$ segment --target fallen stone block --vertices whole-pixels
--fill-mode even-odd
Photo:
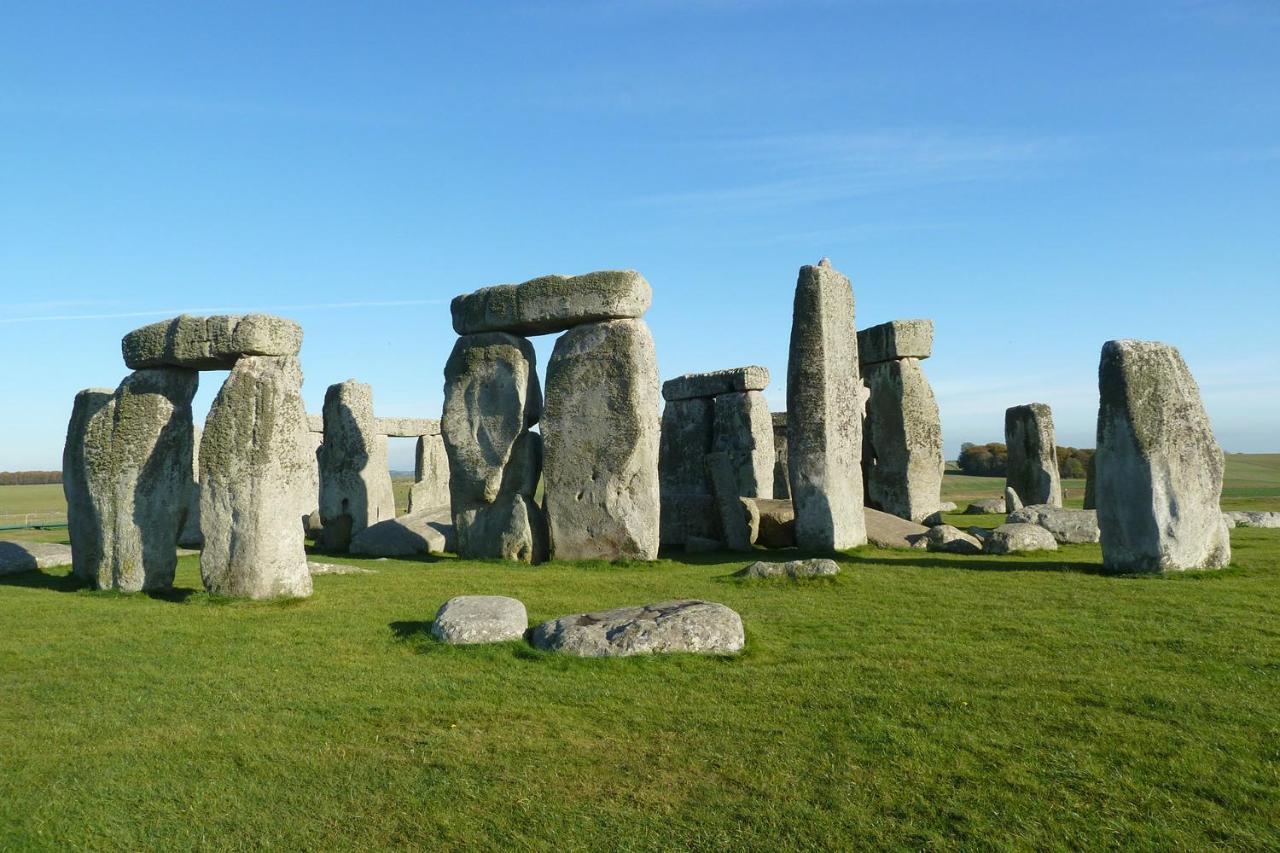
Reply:
[[[541,624],[533,631],[532,644],[539,649],[584,657],[603,657],[663,653],[703,653],[727,655],[740,652],[746,643],[740,615],[723,604],[687,599],[561,617]]]
[[[840,574],[840,566],[831,559],[820,558],[785,562],[771,562],[757,561],[734,573],[734,577],[749,578],[773,578],[786,577],[795,579],[821,577],[832,577]]]
[[[421,510],[371,525],[354,537],[350,544],[349,552],[354,555],[378,557],[398,557],[422,554],[436,554],[456,551],[454,528],[450,506],[446,505]]]
[[[929,529],[925,537],[926,547],[928,551],[971,555],[981,553],[983,549],[983,544],[981,540],[950,525],[939,525]]]
[[[1009,513],[1006,519],[1008,523],[1028,523],[1037,525],[1049,531],[1059,544],[1069,544],[1096,543],[1101,540],[1096,511],[1068,509],[1041,504],[1027,506]]]
[[[437,610],[431,631],[435,638],[448,644],[463,645],[505,642],[522,639],[528,627],[527,611],[523,603],[511,597],[486,595],[468,595],[450,598]]]
[[[863,510],[865,527],[868,541],[880,548],[897,548],[904,549],[913,547],[915,540],[928,532],[929,527],[868,507]]]
[[[984,552],[991,554],[1006,554],[1038,551],[1057,550],[1058,544],[1051,533],[1038,525],[1023,523],[1007,523],[997,527],[985,541]]]
[[[63,544],[48,543],[0,541],[0,575],[14,574],[72,564],[73,560],[72,548]]]

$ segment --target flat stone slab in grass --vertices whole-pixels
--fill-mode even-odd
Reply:
[[[445,506],[431,508],[379,522],[366,528],[352,538],[348,551],[354,555],[381,557],[395,557],[422,554],[436,554],[446,551],[456,551],[456,545],[450,507]]]
[[[1026,523],[1035,524],[1049,531],[1059,544],[1097,543],[1101,540],[1096,510],[1082,510],[1068,509],[1042,504],[1032,504],[1013,511],[1007,517],[1008,523]]]
[[[528,618],[525,606],[518,599],[502,596],[460,596],[449,599],[437,612],[432,628],[432,635],[446,644],[472,644],[502,642],[521,639],[528,627]]]
[[[1280,528],[1280,512],[1248,511],[1232,511],[1224,513],[1224,519],[1229,527],[1272,528]]]
[[[486,332],[503,332],[525,336],[560,332],[579,325],[609,320],[640,318],[652,302],[652,288],[641,274],[633,270],[606,270],[576,276],[550,275],[517,284],[504,284],[484,288],[454,298],[450,304],[454,329],[460,336]]]
[[[734,577],[749,578],[777,578],[781,577],[796,578],[832,577],[840,573],[840,566],[831,559],[821,558],[817,559],[799,560],[785,562],[770,562],[758,561],[747,566],[735,573]]]
[[[698,600],[673,600],[648,605],[566,616],[543,623],[534,630],[531,642],[538,649],[586,657],[627,656],[660,653],[694,653],[733,654],[742,650],[745,640],[741,618],[736,612],[722,604]]]
[[[984,549],[987,554],[1007,554],[1024,552],[1057,550],[1058,545],[1052,534],[1044,528],[1034,524],[1022,523],[1007,523],[996,528],[986,540]]]
[[[0,541],[0,575],[13,574],[72,564],[72,551],[69,546],[55,543],[47,543]]]
[[[980,500],[969,504],[965,509],[964,514],[1006,514],[1006,503],[1005,499],[1001,497]]]
[[[376,573],[375,570],[342,564],[338,564],[312,561],[308,561],[307,565],[309,572],[313,575],[336,574],[340,575],[351,574],[361,574]]]
[[[913,547],[916,540],[928,532],[929,527],[868,507],[863,507],[867,540],[878,547],[903,549]]]
[[[710,372],[688,374],[666,381],[662,387],[663,398],[668,401],[712,397],[722,394],[764,390],[768,385],[771,375],[766,367],[755,365]]]
[[[144,326],[126,335],[122,341],[122,352],[126,365],[134,370],[157,367],[182,367],[200,370],[230,369],[241,356],[293,356],[300,351],[303,333],[299,324],[291,320],[264,314],[220,315],[204,317],[185,315]]]

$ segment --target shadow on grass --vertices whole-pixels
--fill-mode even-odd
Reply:
[[[132,596],[140,593],[126,593],[113,590],[94,590],[90,583],[76,577],[70,573],[63,575],[50,574],[43,570],[34,570],[16,574],[0,576],[0,586],[8,586],[32,589],[41,589],[65,593],[71,593],[83,591],[109,595]],[[166,590],[154,591],[145,591],[139,594],[155,600],[173,603],[183,603],[201,590],[177,587]]]
[[[388,626],[397,641],[404,641],[421,639],[425,638],[432,639],[431,630],[434,624],[434,620],[417,620],[415,621],[392,621]]]
[[[876,565],[890,567],[905,566],[967,570],[972,571],[1013,572],[1023,571],[1042,572],[1067,572],[1114,577],[1125,577],[1126,575],[1107,570],[1101,564],[1077,560],[1038,560],[987,558],[960,558],[950,559],[922,556],[891,558],[860,554],[854,563]]]

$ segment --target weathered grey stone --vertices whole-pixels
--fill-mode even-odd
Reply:
[[[1086,481],[1083,500],[1083,509],[1096,509],[1096,492],[1095,487],[1096,479],[1096,453],[1090,456],[1086,471]]]
[[[873,506],[903,518],[919,522],[937,509],[945,465],[939,411],[934,394],[916,358],[905,358],[869,366],[864,376],[870,395],[866,411],[867,429],[864,438],[864,459],[871,461],[865,471],[868,497]]]
[[[977,537],[959,530],[953,526],[944,524],[936,526],[930,528],[925,536],[926,547],[928,551],[963,554],[974,554],[981,553],[983,549],[983,543]]]
[[[308,414],[306,418],[308,429],[310,432],[322,435],[324,430],[323,414]]]
[[[861,416],[859,405],[860,380],[854,318],[854,300],[849,280],[830,266],[802,266],[796,285],[788,367],[787,407],[788,419],[788,464],[792,499],[795,505],[797,545],[808,550],[827,550],[851,548],[866,542],[861,465]]]
[[[764,390],[768,385],[770,376],[767,368],[760,366],[746,366],[717,371],[687,374],[667,381],[662,385],[662,397],[667,401],[714,397],[724,394]]]
[[[1021,509],[1025,506],[1012,486],[1005,486],[1005,505],[1006,511],[1011,513]]]
[[[439,420],[423,418],[399,418],[377,417],[375,421],[375,430],[378,434],[389,437],[416,437],[441,434],[441,424]]]
[[[323,442],[323,433],[309,431],[307,435],[308,441],[306,445],[309,468],[308,495],[310,495],[309,510],[303,520],[304,529],[309,537],[318,540],[323,537],[323,523],[319,509],[320,479],[319,461],[320,447]]]
[[[964,514],[1006,514],[1006,503],[1004,498],[991,498],[987,499],[983,499],[970,503],[965,509]]]
[[[308,561],[307,565],[310,575],[322,575],[335,574],[339,575],[356,574],[367,574],[376,573],[376,570],[342,564],[312,561]]]
[[[912,548],[916,540],[928,532],[929,527],[868,507],[864,507],[864,523],[868,540],[878,548]]]
[[[296,356],[239,358],[209,410],[200,451],[201,525],[204,543],[200,561],[204,587],[214,594],[257,599],[310,596],[312,589],[300,519],[312,505],[310,446],[301,391],[303,377]]]
[[[103,547],[102,538],[104,531],[100,520],[96,516],[89,489],[85,453],[86,430],[91,419],[112,401],[113,393],[110,389],[87,389],[77,392],[68,426],[63,455],[62,471],[63,475],[62,484],[67,506],[68,531],[74,556],[73,563],[73,576],[88,581],[95,578],[102,559]]]
[[[528,339],[503,333],[486,333],[459,337],[445,368],[445,402],[441,429],[449,463],[449,487],[459,555],[465,557],[540,562],[546,558],[546,529],[543,514],[534,499],[543,457],[543,438],[529,430],[541,417],[544,404],[536,370],[536,355]]]
[[[423,434],[418,437],[415,458],[415,481],[409,492],[408,509],[410,513],[427,508],[450,505],[451,499],[449,487],[449,464],[447,452],[442,435]]]
[[[951,501],[943,501],[938,506],[938,511],[941,512],[948,513],[955,512],[958,508],[956,503]]]
[[[685,599],[562,617],[541,624],[534,630],[531,641],[535,648],[586,657],[628,656],[641,654],[689,652],[693,653],[731,654],[741,651],[745,644],[742,622],[738,614],[723,604]]]
[[[378,557],[397,557],[421,554],[435,554],[457,550],[451,511],[448,504],[419,510],[396,518],[382,521],[368,527],[352,538],[348,552],[355,555]]]
[[[897,320],[864,329],[857,333],[858,349],[860,363],[865,366],[903,358],[924,359],[931,356],[934,331],[933,321],[928,319]]]
[[[763,394],[758,391],[723,393],[714,399],[714,426],[713,451],[726,453],[737,483],[738,496],[766,498],[773,498],[774,454],[772,420]]]
[[[572,277],[549,275],[518,284],[507,284],[488,287],[454,298],[451,307],[454,329],[460,336],[486,332],[505,332],[525,336],[560,332],[581,325],[616,319],[640,318],[653,300],[649,283],[635,270],[594,272]]]
[[[1101,541],[1096,511],[1068,509],[1041,504],[1022,507],[1009,513],[1006,522],[1035,524],[1048,530],[1059,544],[1071,544],[1094,543]]]
[[[320,476],[320,511],[324,527],[323,544],[329,550],[342,551],[347,549],[352,537],[370,525],[395,516],[395,506],[386,453],[386,441],[376,430],[371,386],[352,379],[327,388],[324,405],[324,440],[317,454]]]
[[[1232,511],[1224,514],[1228,527],[1265,528],[1273,529],[1280,528],[1280,512],[1258,511]]]
[[[1100,408],[1098,413],[1096,492],[1104,566],[1122,571],[1155,571],[1224,567],[1230,562],[1230,538],[1219,507],[1225,460],[1215,439],[1194,379],[1176,348],[1157,342],[1118,340],[1103,345],[1099,374]]]
[[[73,564],[73,552],[71,547],[55,543],[0,541],[0,576],[8,575]],[[73,576],[78,576],[73,567]]]
[[[177,368],[155,368],[135,371],[123,380],[110,401],[90,417],[85,431],[84,462],[92,516],[100,526],[102,549],[99,562],[84,566],[87,578],[99,588],[133,592],[171,589],[176,565],[177,536],[185,521],[190,487],[193,432],[191,401],[199,384],[196,371]]]
[[[663,494],[660,512],[661,545],[685,545],[689,538],[701,538],[719,541],[722,534],[719,509],[715,498],[712,494],[696,495],[671,495]]]
[[[204,540],[200,525],[200,501],[201,491],[198,476],[199,468],[199,454],[202,437],[202,427],[193,425],[193,449],[192,470],[195,475],[189,486],[188,511],[184,525],[178,536],[178,544],[183,548],[199,550],[203,547]]]
[[[984,543],[992,536],[993,528],[977,526],[969,526],[965,532],[973,536]]]
[[[688,553],[709,553],[719,551],[724,549],[724,545],[720,540],[707,538],[699,536],[689,536],[685,541],[685,551]]]
[[[683,495],[709,495],[711,491],[703,457],[712,450],[715,419],[715,399],[695,398],[667,401],[663,411],[659,455],[659,480],[663,502],[670,496]],[[663,542],[668,541],[664,533]]]
[[[1005,431],[1007,450],[1007,469],[1006,486],[1014,489],[1023,504],[1047,504],[1058,507],[1062,506],[1062,494],[1056,455],[1054,426],[1050,407],[1042,402],[1011,407],[1006,410]]]
[[[323,535],[323,525],[319,510],[315,509],[306,516],[303,520],[304,537],[316,540],[321,539]]]
[[[786,412],[774,412],[772,416],[775,455],[774,472],[774,498],[790,500],[791,496],[790,489],[788,463],[787,422]]]
[[[528,618],[525,606],[518,599],[502,596],[469,595],[451,598],[442,605],[437,612],[432,626],[432,633],[437,639],[450,644],[475,644],[505,642],[522,639],[528,627]]]
[[[244,316],[224,315],[203,317],[186,315],[144,326],[126,335],[122,341],[122,352],[126,365],[133,369],[164,367],[180,367],[201,370],[230,369],[241,356],[296,356],[302,344],[302,329],[295,321],[264,314],[249,314]]]
[[[1007,523],[997,527],[984,542],[984,552],[991,554],[1003,554],[1049,550],[1056,550],[1058,546],[1052,534],[1046,529],[1034,524],[1022,523]]]
[[[821,577],[834,577],[840,573],[840,566],[832,559],[819,558],[782,562],[771,562],[757,561],[734,573],[734,577],[751,578],[775,578],[786,577],[795,579]]]
[[[729,456],[725,453],[711,453],[705,457],[708,474],[711,479],[724,540],[729,550],[750,551],[755,532],[749,528],[737,490],[737,477]]]
[[[548,519],[552,555],[560,559],[656,559],[658,549],[660,509],[658,475],[659,424],[657,419],[659,392],[654,342],[646,325],[640,320],[618,320],[575,327],[558,339],[547,369],[547,401],[543,429],[546,445],[544,472],[544,505]]]
[[[739,498],[743,509],[751,535],[751,542],[769,548],[781,548],[795,546],[794,521],[794,507],[791,501],[787,500],[756,498]]]

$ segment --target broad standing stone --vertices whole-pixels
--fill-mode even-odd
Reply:
[[[528,431],[540,419],[543,406],[533,347],[527,339],[503,333],[487,333],[459,337],[445,367],[445,399],[441,430],[449,462],[449,488],[459,555],[470,558],[494,558],[535,562],[545,559],[545,522],[534,498],[542,457],[542,436]]]
[[[858,389],[860,381],[854,318],[854,299],[849,279],[827,265],[801,267],[796,288],[790,346],[787,395],[789,467],[792,499],[795,505],[797,545],[808,550],[827,550],[851,548],[866,543],[861,465],[861,418]]]
[[[200,454],[201,526],[204,542],[200,563],[204,587],[214,594],[257,599],[309,596],[313,590],[304,547],[304,531],[298,521],[310,508],[311,465],[307,455],[311,444],[301,394],[302,374],[296,357],[241,357],[222,386],[206,419]]]
[[[450,506],[448,455],[442,435],[420,435],[417,441],[415,463],[415,481],[409,493],[408,509],[410,513],[431,508]]]
[[[772,420],[764,395],[759,391],[723,393],[714,399],[714,432],[713,451],[726,453],[737,482],[738,497],[773,498],[774,453]]]
[[[186,315],[144,326],[126,335],[122,341],[122,353],[127,366],[134,369],[170,366],[197,369],[230,369],[241,356],[290,356],[299,353],[302,341],[302,328],[291,320],[264,314],[251,314],[242,316],[224,315],[205,317]]]
[[[560,332],[579,325],[613,319],[640,318],[653,300],[650,284],[635,270],[594,272],[572,277],[549,275],[518,284],[497,285],[456,297],[451,305],[454,329],[460,336],[486,332],[505,332],[518,335],[533,335]]]
[[[1006,410],[1005,431],[1007,450],[1007,474],[1006,485],[1013,488],[1024,505],[1045,504],[1062,507],[1062,494],[1057,462],[1053,419],[1049,406],[1040,402],[1012,407]]]
[[[190,486],[193,432],[191,401],[199,384],[197,372],[176,367],[137,370],[122,381],[111,400],[89,419],[83,456],[93,516],[101,530],[102,554],[90,580],[99,588],[133,592],[171,589],[177,562],[177,537],[186,518]]]
[[[706,455],[706,465],[712,484],[726,545],[730,550],[745,551],[751,550],[753,537],[738,491],[736,471],[728,454],[721,452]]]
[[[553,557],[561,559],[656,559],[659,544],[658,417],[659,384],[654,344],[648,328],[641,320],[620,320],[579,326],[558,338],[547,371],[547,400],[544,427],[546,450],[544,473],[545,502]]]
[[[86,430],[91,419],[112,401],[113,393],[110,389],[86,389],[77,393],[69,421],[63,455],[63,489],[67,504],[68,531],[73,554],[73,576],[88,581],[95,578],[102,560],[103,546],[102,540],[103,530],[95,512],[89,489],[85,453]]]
[[[1230,562],[1230,538],[1219,506],[1225,461],[1202,404],[1198,387],[1177,348],[1157,342],[1118,340],[1103,345],[1099,374],[1100,408],[1098,414],[1095,488],[1104,565],[1122,571],[1154,571],[1224,567]]]
[[[203,537],[200,524],[200,509],[199,454],[202,437],[202,429],[198,426],[193,426],[193,450],[192,469],[195,476],[190,485],[188,512],[185,523],[178,537],[178,543],[181,547],[199,549],[203,547]]]
[[[710,485],[705,467],[704,458],[712,449],[714,437],[715,401],[710,398],[668,400],[663,409],[659,456],[659,481],[664,499],[671,495],[710,495]]]
[[[868,430],[863,439],[873,462],[867,469],[867,491],[872,504],[893,515],[919,522],[937,510],[945,466],[939,410],[935,397],[917,359],[906,358],[877,364],[867,368],[866,379],[870,392],[867,408]]]
[[[386,440],[377,433],[370,386],[353,379],[328,387],[324,404],[324,440],[318,452],[320,475],[320,512],[324,527],[323,545],[330,550],[346,550],[352,537],[369,525],[395,516],[395,505],[386,453]]]

